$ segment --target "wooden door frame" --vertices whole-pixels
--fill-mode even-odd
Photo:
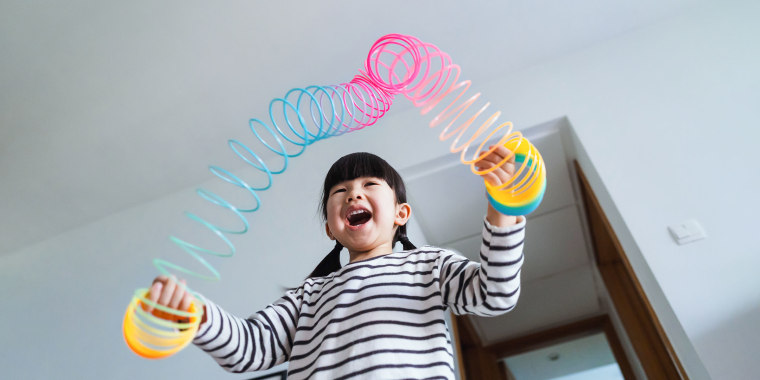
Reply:
[[[622,324],[647,377],[654,379],[688,379],[686,372],[665,332],[628,259],[585,174],[577,161],[574,161],[591,237],[595,260],[603,281]]]
[[[484,346],[467,316],[457,316],[453,318],[455,334],[455,341],[460,343],[459,357],[460,379],[501,379],[506,380],[510,378],[507,366],[503,364],[503,359],[509,356],[527,352],[554,344],[565,342],[599,333],[604,333],[611,350],[625,379],[630,380],[636,379],[634,372],[610,319],[608,315],[600,315],[589,318]]]

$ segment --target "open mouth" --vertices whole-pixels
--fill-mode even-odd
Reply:
[[[371,219],[372,215],[370,211],[360,208],[356,208],[358,209],[349,210],[346,217],[347,221],[350,226],[359,226],[366,223]]]

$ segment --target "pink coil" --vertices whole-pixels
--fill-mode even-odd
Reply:
[[[435,45],[423,42],[414,37],[398,34],[390,34],[380,38],[371,48],[361,74],[389,95],[402,94],[425,114],[440,104],[445,98],[453,96],[453,100],[431,120],[430,127],[435,127],[450,118],[451,120],[438,137],[443,141],[456,135],[451,146],[451,152],[462,152],[461,156],[462,162],[471,165],[473,171],[480,175],[487,171],[477,171],[474,166],[485,143],[502,128],[510,127],[500,141],[501,145],[511,139],[521,138],[521,133],[512,131],[512,124],[508,122],[494,128],[490,129],[500,115],[498,111],[486,119],[476,131],[470,133],[470,138],[459,144],[472,123],[483,114],[491,103],[486,103],[459,126],[453,129],[455,122],[480,98],[481,93],[476,93],[457,105],[472,84],[469,80],[458,81],[462,70],[459,65],[454,64],[450,56],[439,49]],[[471,159],[466,159],[466,153],[471,144],[484,134],[485,137]]]

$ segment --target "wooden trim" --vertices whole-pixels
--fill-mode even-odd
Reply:
[[[463,347],[459,329],[460,329],[459,325],[456,320],[456,316],[452,313],[450,313],[451,326],[453,338],[453,344],[455,345],[457,353],[456,356],[457,363],[459,374],[460,380],[465,380],[466,378],[464,368],[464,360],[462,351]]]
[[[657,379],[689,379],[643,290],[621,245],[615,234],[613,229],[580,166],[576,160],[575,165],[580,183],[588,221],[596,260],[603,280],[628,336],[648,378]]]
[[[538,332],[496,343],[486,347],[496,358],[504,358],[555,344],[573,340],[598,333],[604,333],[611,350],[623,375],[626,380],[634,380],[635,376],[631,365],[615,332],[609,316],[605,315],[600,315]]]
[[[465,314],[461,316],[456,316],[453,318],[458,326],[460,334],[460,338],[462,339],[462,344],[467,345],[483,347],[483,344],[478,334],[470,320]]]
[[[602,324],[606,316],[597,316],[530,334],[492,344],[486,347],[493,352],[495,356],[502,358],[537,349],[545,346],[591,335],[598,332],[602,331]]]
[[[460,342],[459,349],[464,360],[461,362],[460,373],[462,380],[501,379],[503,375],[498,363],[499,358],[495,356],[488,350],[484,348],[480,339],[469,319],[467,316],[457,316],[453,318],[453,324],[457,326]]]
[[[498,362],[500,373],[500,379],[503,380],[516,380],[510,369],[508,367],[505,360],[499,360]]]
[[[465,367],[465,379],[473,380],[488,379],[498,379],[502,378],[502,373],[499,364],[499,359],[489,351],[481,347],[469,346],[464,347]]]
[[[634,380],[636,377],[632,366],[629,361],[621,342],[609,317],[605,321],[603,327],[604,332],[611,350],[621,372],[626,380]]]

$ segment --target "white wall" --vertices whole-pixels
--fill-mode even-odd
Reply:
[[[760,181],[752,153],[760,139],[755,125],[760,108],[760,43],[760,5],[746,0],[709,4],[607,42],[476,86],[520,128],[566,115],[572,123],[596,173],[595,189],[609,196],[605,206],[636,268],[642,270],[644,285],[680,353],[684,354],[692,378],[703,378],[700,359],[713,379],[742,379],[760,371],[755,359],[760,339],[760,277],[756,275],[760,250],[752,236],[760,208],[752,199]],[[0,258],[0,284],[5,304],[0,310],[0,338],[5,344],[0,360],[4,378],[46,378],[64,375],[87,379],[220,377],[221,371],[198,350],[188,349],[168,360],[149,362],[138,358],[128,351],[119,337],[121,316],[134,288],[147,285],[155,273],[149,259],[160,256],[188,262],[165,238],[171,233],[182,236],[195,235],[179,213],[183,210],[198,210],[199,198],[189,190],[127,210]],[[277,297],[281,286],[289,286],[304,276],[331,246],[321,237],[322,231],[315,209],[322,173],[339,153],[362,149],[377,152],[400,168],[442,155],[441,147],[417,149],[421,141],[431,141],[433,133],[424,128],[403,128],[424,120],[408,111],[392,115],[378,127],[315,145],[266,194],[263,211],[254,217],[255,232],[235,241],[242,253],[232,259],[215,261],[224,278],[219,284],[193,282],[198,290],[243,316]],[[695,217],[705,226],[709,239],[679,247],[667,235],[666,225]],[[378,136],[403,136],[390,144]],[[693,345],[699,357],[689,357]]]
[[[732,2],[705,6],[603,44],[503,78],[488,91],[499,95],[517,125],[533,125],[553,115],[568,115],[599,179],[594,189],[608,194],[607,210],[636,268],[651,272],[653,281],[643,283],[657,311],[665,314],[664,326],[678,339],[680,328],[667,315],[672,310],[713,378],[748,378],[760,370],[755,361],[760,335],[760,280],[755,269],[760,263],[758,245],[752,238],[759,206],[752,200],[760,182],[753,154],[760,136],[755,124],[760,112],[760,49],[758,44],[760,7],[752,2]],[[683,247],[674,243],[667,232],[667,225],[691,218],[700,220],[710,238]],[[676,341],[677,349],[690,351],[685,342]]]
[[[120,337],[123,312],[134,288],[147,286],[157,273],[149,261],[154,257],[163,257],[180,264],[192,264],[192,260],[169,243],[167,237],[172,233],[207,247],[215,247],[218,241],[213,238],[195,238],[181,215],[181,210],[195,210],[200,200],[191,190],[119,213],[109,218],[30,247],[2,259],[0,282],[3,289],[15,289],[4,294],[5,304],[0,313],[3,323],[0,332],[5,348],[0,360],[4,378],[54,378],[61,374],[82,379],[218,378],[224,372],[198,349],[186,349],[171,359],[154,361],[140,359],[128,350]],[[319,254],[330,249],[314,243],[321,230],[314,211],[316,198],[297,197],[286,200],[285,194],[272,191],[265,207],[293,214],[292,231],[285,224],[263,223],[254,219],[253,229],[246,239],[235,239],[240,253],[232,259],[211,260],[222,274],[222,281],[216,284],[190,280],[190,285],[244,317],[278,297],[283,287],[295,284],[308,273],[310,264]],[[282,177],[292,185],[299,179]],[[299,206],[309,211],[295,213]]]

